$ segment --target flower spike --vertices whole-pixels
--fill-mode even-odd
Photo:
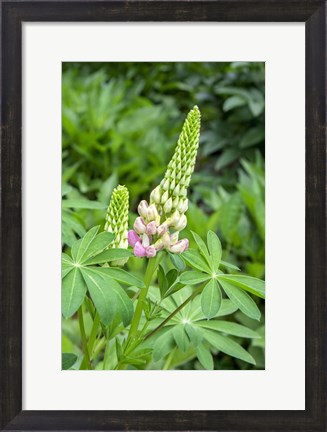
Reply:
[[[109,204],[106,216],[105,231],[111,232],[115,234],[115,238],[109,247],[112,248],[122,248],[126,249],[128,246],[128,222],[129,200],[129,194],[128,189],[124,186],[119,185],[113,190],[111,198]],[[128,259],[123,259],[112,262],[113,265],[124,265]]]
[[[200,111],[196,105],[189,113],[184,123],[173,157],[169,163],[164,177],[160,184],[150,193],[150,203],[144,200],[140,202],[138,209],[139,217],[135,220],[134,229],[129,232],[129,244],[133,247],[135,256],[153,258],[159,250],[166,249],[173,253],[183,253],[188,247],[188,239],[183,239],[179,240],[179,232],[183,230],[187,224],[187,220],[185,213],[188,208],[187,190],[194,168],[199,143],[200,123]]]
[[[189,113],[185,121],[173,156],[169,163],[164,177],[159,186],[151,193],[150,200],[150,204],[156,203],[159,213],[168,216],[178,209],[182,215],[187,209],[188,205],[188,201],[186,197],[187,191],[194,168],[199,143],[200,127],[200,122],[201,116],[198,107],[196,105]]]

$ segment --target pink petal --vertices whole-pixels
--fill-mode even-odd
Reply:
[[[153,222],[148,223],[146,227],[146,232],[148,235],[152,235],[156,234],[156,226],[155,221],[151,221]]]
[[[142,257],[146,256],[146,251],[144,247],[142,246],[141,242],[137,242],[134,247],[134,255],[138,257]]]
[[[148,246],[146,249],[146,256],[149,258],[151,258],[155,256],[156,254],[156,250],[154,246]]]
[[[189,247],[189,240],[185,238],[184,240],[183,238],[183,240],[185,244],[185,248],[183,252],[187,250]]]
[[[174,253],[178,253],[177,254],[184,252],[188,247],[189,243],[187,239],[183,239],[170,246],[169,250]]]
[[[129,230],[128,233],[128,242],[130,246],[134,247],[136,243],[140,241],[140,239],[136,232],[133,230]]]

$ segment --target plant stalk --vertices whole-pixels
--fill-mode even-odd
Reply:
[[[90,357],[90,361],[93,357],[93,351],[100,322],[100,318],[98,313],[96,312],[93,319],[93,324],[90,336],[88,342],[88,352]],[[85,355],[84,357],[80,368],[85,369],[87,361]]]
[[[129,341],[137,332],[142,314],[144,306],[144,302],[145,302],[150,285],[153,275],[159,263],[158,257],[154,258],[149,258],[147,267],[144,282],[146,287],[141,290],[137,303],[134,315],[131,325],[128,337]]]
[[[90,358],[87,341],[85,330],[83,312],[83,304],[79,307],[78,312],[78,316],[80,332],[82,341],[82,345],[84,354],[85,362],[86,360],[86,364],[84,367],[83,361],[80,368],[92,369]]]

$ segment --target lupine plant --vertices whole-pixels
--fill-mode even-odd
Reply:
[[[128,230],[129,206],[129,194],[126,187],[119,185],[113,191],[108,208],[103,232],[98,225],[93,227],[80,239],[73,242],[69,254],[64,252],[62,260],[62,312],[65,320],[77,314],[83,355],[79,359],[69,352],[63,355],[63,368],[116,370],[123,369],[173,369],[196,357],[204,369],[214,369],[214,356],[226,354],[249,364],[255,364],[255,360],[239,341],[246,339],[252,340],[260,338],[259,334],[247,327],[234,322],[231,316],[238,309],[249,318],[260,321],[261,313],[254,297],[264,298],[264,281],[241,273],[240,269],[222,259],[223,253],[219,237],[210,230],[205,239],[192,231],[194,248],[189,248],[189,239],[183,238],[182,231],[187,225],[188,198],[187,193],[195,166],[200,134],[200,110],[195,106],[189,113],[184,123],[176,148],[161,182],[149,195],[149,199],[141,201],[138,206],[138,215]],[[144,272],[133,273],[124,268],[130,259],[145,261]],[[91,322],[90,330],[86,332],[85,317]]]

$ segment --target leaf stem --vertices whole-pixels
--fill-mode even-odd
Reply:
[[[83,312],[83,304],[79,307],[78,312],[78,316],[80,332],[82,341],[82,345],[85,359],[86,360],[86,364],[85,367],[82,361],[81,368],[87,367],[85,368],[88,369],[92,369],[89,353],[85,330]]]

